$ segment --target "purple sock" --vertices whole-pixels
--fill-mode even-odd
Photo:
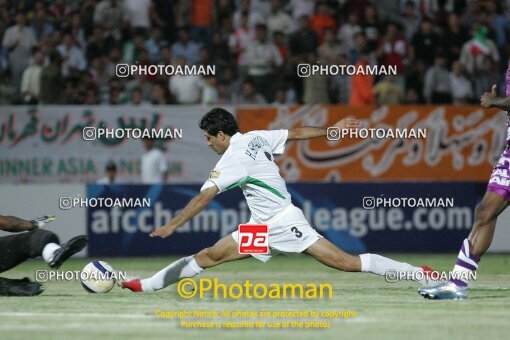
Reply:
[[[470,251],[470,247],[468,239],[465,239],[459,253],[452,273],[452,277],[451,281],[457,285],[463,287],[467,287],[469,279],[473,277],[475,272],[478,267],[478,263],[480,260],[479,256],[473,255]]]

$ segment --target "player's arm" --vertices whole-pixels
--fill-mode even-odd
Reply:
[[[299,127],[297,128],[289,129],[288,134],[287,141],[292,140],[304,140],[309,139],[326,136],[327,134],[327,128],[317,127]],[[358,128],[362,126],[361,122],[359,120],[352,118],[345,118],[336,123],[331,127],[336,127],[341,129],[350,128]]]
[[[510,97],[498,97],[497,94],[497,85],[493,85],[491,91],[492,92],[486,92],[481,96],[480,100],[482,107],[489,108],[493,107],[501,109],[506,111],[510,111]]]
[[[50,215],[46,215],[35,219],[30,221],[26,220],[13,216],[0,216],[0,230],[11,232],[18,232],[29,231],[37,228],[42,227],[46,224],[56,219],[55,217]]]
[[[188,203],[182,211],[169,222],[164,226],[157,229],[150,233],[150,237],[160,237],[165,238],[171,235],[174,231],[196,215],[205,208],[208,204],[216,195],[219,191],[218,187],[214,185],[202,191],[188,202]]]

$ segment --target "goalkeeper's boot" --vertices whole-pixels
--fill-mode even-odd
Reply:
[[[67,242],[61,245],[59,249],[56,250],[49,264],[52,268],[56,269],[60,267],[68,258],[80,251],[87,245],[88,241],[88,237],[84,235],[80,235],[73,238]]]
[[[41,284],[32,282],[26,277],[22,279],[14,279],[0,278],[0,296],[33,296],[41,294],[45,288]]]

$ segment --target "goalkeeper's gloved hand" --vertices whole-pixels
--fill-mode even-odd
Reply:
[[[34,227],[34,229],[44,227],[46,224],[51,222],[55,220],[56,219],[55,216],[51,215],[44,215],[46,216],[39,217],[32,220],[31,221],[31,222]]]

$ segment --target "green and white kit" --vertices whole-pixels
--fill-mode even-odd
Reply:
[[[289,130],[276,130],[268,131],[256,130],[244,134],[236,133],[231,137],[229,146],[210,174],[208,179],[200,189],[203,190],[216,185],[220,193],[239,186],[242,190],[251,213],[249,224],[267,224],[269,231],[269,249],[284,252],[301,252],[305,250],[321,237],[310,225],[304,216],[301,210],[293,205],[284,180],[281,176],[278,167],[274,161],[274,154],[283,154]],[[253,256],[260,260],[265,261],[269,260],[272,254],[257,254]],[[237,230],[231,234],[238,242]]]

